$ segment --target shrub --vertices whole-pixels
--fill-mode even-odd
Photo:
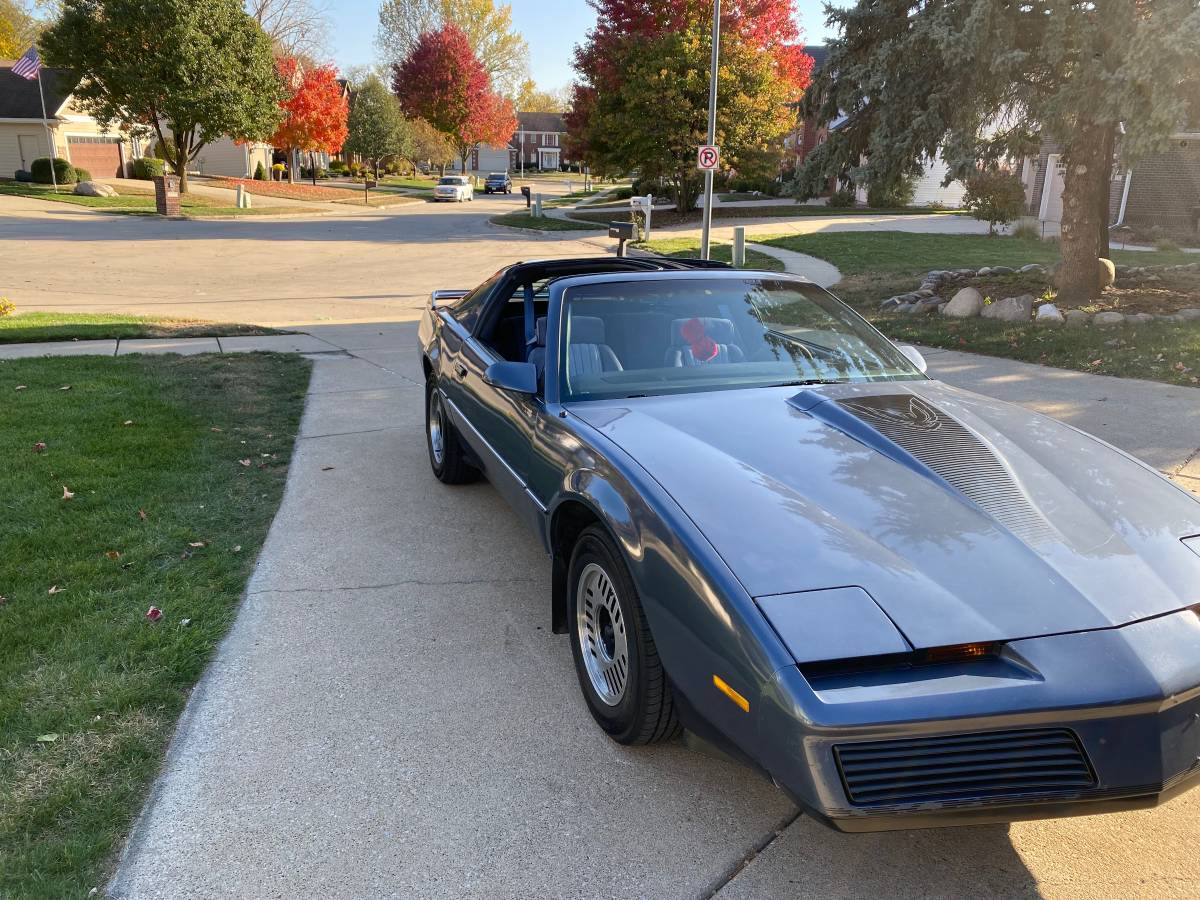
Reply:
[[[27,170],[19,169],[15,171],[14,176],[15,181],[28,183],[32,181],[32,174]]]
[[[343,161],[339,159],[335,159],[330,161],[329,169],[331,172],[340,174],[346,172],[348,169],[347,164]]]
[[[47,157],[34,159],[31,165],[31,173],[33,182],[43,184],[50,184],[54,182],[64,185],[73,184],[77,181],[75,169],[66,159],[56,157],[53,162],[53,178],[51,172],[51,160]]]
[[[1030,222],[1022,222],[1012,231],[1012,236],[1022,240],[1039,240],[1041,236],[1039,230],[1036,225]]]
[[[92,177],[91,173],[87,170],[77,167],[74,170],[77,183],[78,182],[91,181]]]
[[[156,177],[164,175],[166,171],[166,161],[162,159],[153,157],[143,157],[134,161],[133,168],[133,177],[137,179],[146,180],[150,180]]]
[[[1010,171],[999,169],[980,169],[965,179],[964,207],[978,220],[989,222],[989,234],[995,234],[995,225],[1009,223],[1021,215],[1025,201],[1024,188],[1019,178]]]
[[[915,191],[915,180],[910,177],[904,177],[893,183],[873,183],[868,187],[867,196],[867,206],[873,208],[888,209],[903,208],[909,206],[912,202]]]
[[[827,205],[833,208],[847,208],[856,206],[856,193],[853,188],[847,187],[833,192],[830,196]]]
[[[5,297],[0,297],[0,317],[5,317],[14,313],[16,308],[14,304]]]
[[[359,163],[354,162],[349,165],[349,170],[350,174],[354,177],[358,177],[363,171],[363,167]]]
[[[775,178],[763,177],[736,176],[729,179],[727,185],[728,190],[735,193],[749,193],[758,192],[770,196],[779,196],[782,186]]]
[[[1180,250],[1180,246],[1173,239],[1164,237],[1156,241],[1154,246],[1156,250],[1166,252],[1174,252]]]
[[[257,162],[253,177],[254,180],[263,181],[267,179],[265,168],[262,161]]]

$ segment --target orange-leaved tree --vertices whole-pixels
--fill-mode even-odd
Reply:
[[[290,160],[295,151],[310,154],[310,167],[315,171],[311,155],[317,152],[333,153],[340,150],[347,137],[348,106],[333,67],[323,66],[305,69],[295,58],[285,57],[278,61],[279,73],[284,85],[285,96],[280,105],[283,120],[269,141],[276,147],[287,151]],[[293,165],[288,165],[289,181],[294,181]]]

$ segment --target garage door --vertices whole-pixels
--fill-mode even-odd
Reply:
[[[478,171],[486,173],[491,172],[507,172],[509,168],[510,155],[507,147],[496,148],[483,146],[478,149]]]
[[[69,157],[72,165],[86,170],[96,178],[121,177],[125,174],[122,170],[121,139],[98,136],[67,137]]]

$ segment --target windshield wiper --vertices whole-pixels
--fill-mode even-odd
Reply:
[[[803,380],[786,381],[762,386],[765,387],[804,386],[827,385],[834,385],[848,383],[844,380],[836,379],[805,379]]]

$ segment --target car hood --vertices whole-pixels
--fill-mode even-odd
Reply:
[[[1018,638],[1118,626],[1200,603],[1200,559],[1180,539],[1200,532],[1200,504],[1149,468],[1093,437],[1029,410],[926,380],[853,385],[724,391],[569,404],[570,411],[620,446],[674,497],[753,598],[849,585],[864,588],[915,648]]]

